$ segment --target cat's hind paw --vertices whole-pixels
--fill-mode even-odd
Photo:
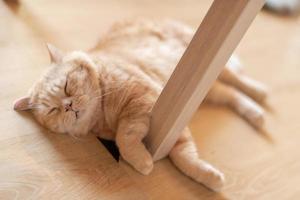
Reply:
[[[219,192],[223,187],[225,183],[225,178],[224,174],[217,170],[213,168],[206,172],[205,178],[203,178],[201,182],[207,187],[212,190],[216,192]]]

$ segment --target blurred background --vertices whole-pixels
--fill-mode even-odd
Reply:
[[[168,18],[179,19],[197,29],[213,0],[84,0],[33,0],[0,1],[0,156],[0,199],[16,199],[27,199],[34,198],[45,199],[47,195],[53,199],[93,199],[101,197],[109,199],[278,199],[300,199],[300,167],[299,135],[300,125],[300,19],[297,15],[298,11],[298,3],[291,9],[279,7],[270,0],[266,10],[260,12],[238,47],[236,51],[249,75],[269,86],[269,99],[265,107],[267,111],[265,131],[259,133],[227,108],[218,108],[205,105],[201,107],[194,117],[190,125],[201,156],[222,170],[226,174],[227,182],[223,192],[217,195],[179,173],[167,159],[158,162],[153,173],[148,176],[139,175],[123,163],[116,165],[99,143],[90,140],[78,141],[62,136],[47,136],[41,133],[46,132],[33,122],[13,112],[11,108],[14,100],[21,95],[26,93],[28,89],[44,70],[44,66],[49,63],[45,42],[51,43],[66,51],[78,49],[84,50],[94,46],[104,32],[116,21],[145,17],[157,19]],[[67,146],[66,151],[63,146]]]

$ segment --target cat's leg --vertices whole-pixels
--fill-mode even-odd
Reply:
[[[146,135],[148,131],[149,127],[149,116],[134,117],[123,118],[119,121],[118,126],[116,138],[116,143],[119,149],[121,155],[123,159],[133,166],[136,170],[145,175],[149,174],[153,168],[153,162],[152,157],[142,142],[143,139]]]
[[[213,103],[219,105],[227,105],[229,106],[240,115],[246,119],[252,125],[257,128],[261,128],[263,126],[264,120],[264,112],[262,108],[253,100],[235,88],[217,81],[216,81],[208,93],[205,100],[209,103]]]
[[[227,65],[222,72],[219,77],[219,80],[225,83],[233,86],[237,88],[255,100],[259,102],[263,102],[266,98],[267,94],[267,90],[265,86],[261,83],[245,75],[240,71],[236,70],[233,66]]]
[[[179,139],[174,146],[169,154],[170,158],[176,167],[182,171],[182,172],[196,181],[203,184],[209,188],[215,191],[219,191],[223,187],[225,179],[223,173],[205,161],[200,159],[197,150],[190,132],[188,128],[185,128],[182,134]]]

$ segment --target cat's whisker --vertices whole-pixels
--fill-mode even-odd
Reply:
[[[103,97],[113,93],[117,91],[110,91],[112,92],[108,92],[104,94],[93,98],[94,99],[101,99]]]
[[[101,99],[103,97],[118,91],[121,89],[123,89],[123,87],[119,87],[119,88],[114,89],[116,90],[111,90],[99,96],[94,97],[90,100],[98,99]]]

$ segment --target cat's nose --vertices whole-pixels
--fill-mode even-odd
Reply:
[[[68,102],[67,101],[64,105],[65,111],[67,112],[68,111],[72,111],[73,110],[72,107],[72,101]]]

